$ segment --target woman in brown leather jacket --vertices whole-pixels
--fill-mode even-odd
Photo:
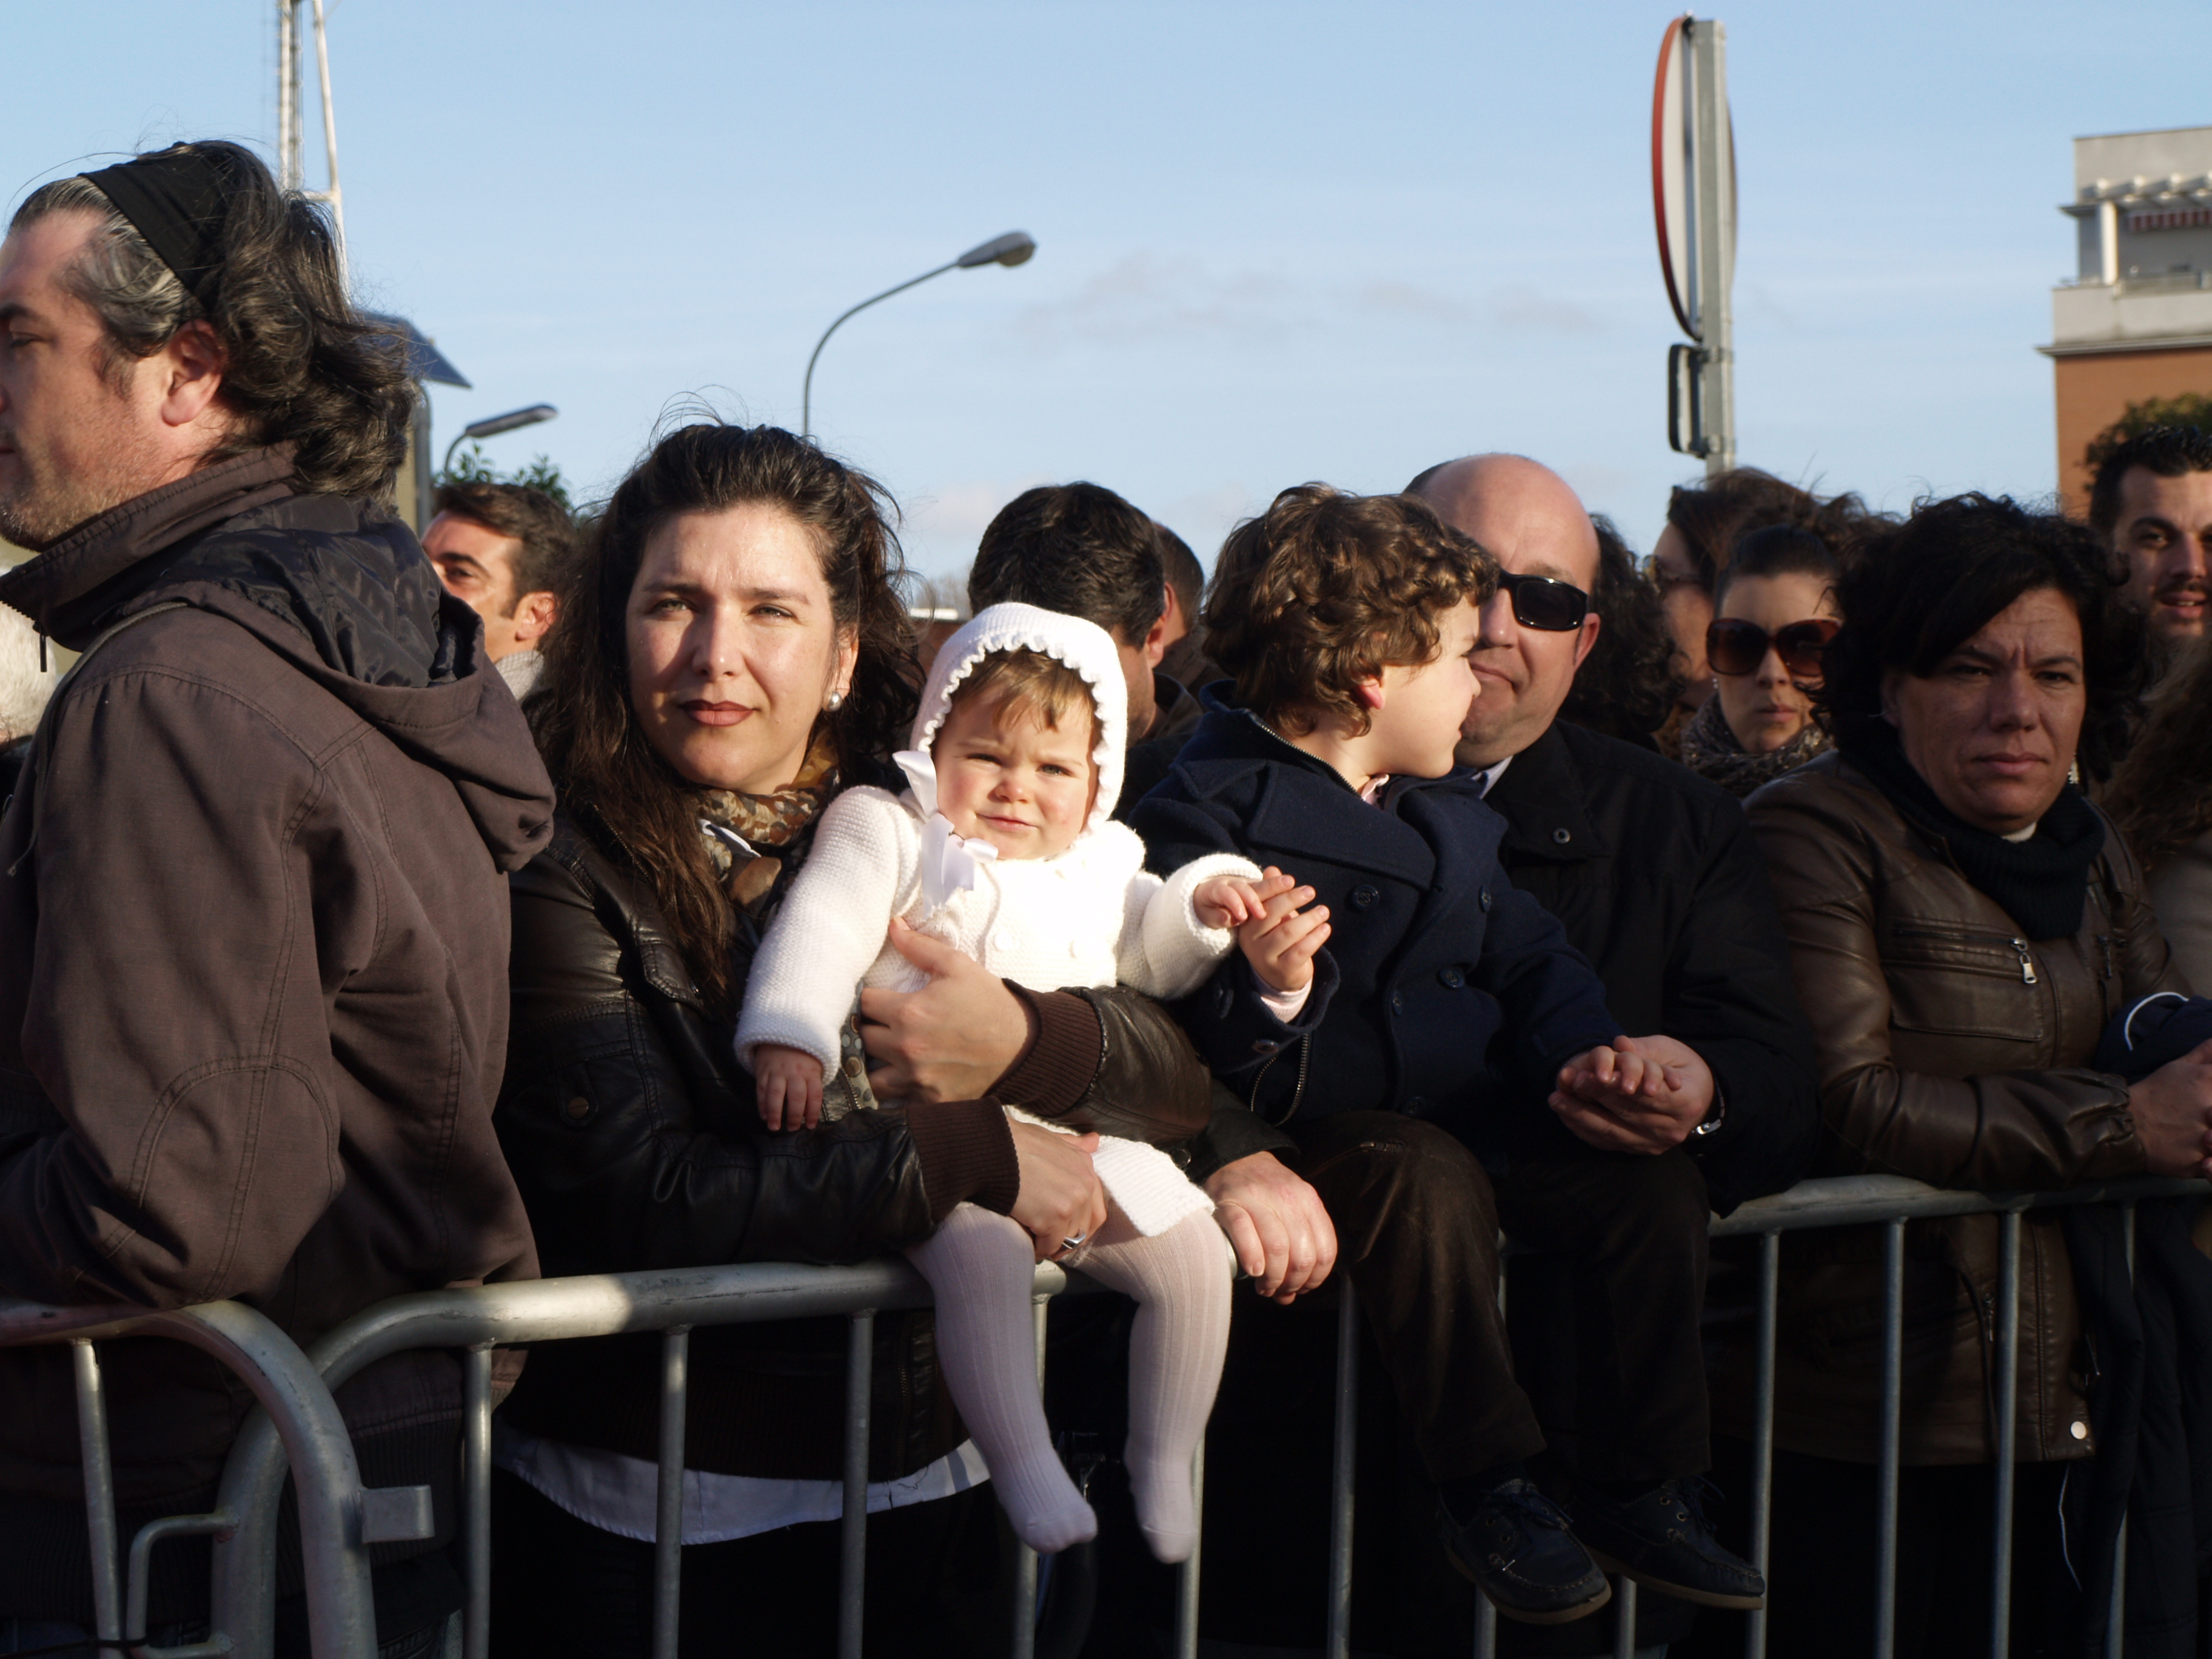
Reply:
[[[1925,506],[1841,582],[1844,629],[1829,649],[1824,705],[1839,747],[1753,796],[1748,816],[1765,854],[1820,1054],[1823,1100],[1822,1174],[1899,1174],[1940,1186],[2010,1191],[2058,1188],[2138,1174],[2202,1175],[2206,1168],[2207,1068],[2172,1066],[2135,1085],[2086,1068],[2108,1019],[2139,996],[2180,987],[2129,850],[2069,775],[2109,769],[2139,705],[2141,629],[2100,543],[2077,525],[1970,495]],[[1771,1651],[1863,1654],[1869,1644],[1881,1322],[1881,1230],[1856,1227],[1787,1236],[1780,1297]],[[1898,1654],[1986,1651],[1994,1446],[1992,1350],[1999,1224],[1993,1216],[1915,1222],[1907,1231]],[[2060,1504],[2069,1465],[2092,1455],[2079,1311],[2060,1230],[2044,1213],[2027,1214],[2021,1249],[2015,1652],[2045,1639],[2071,1650]]]
[[[909,953],[940,977],[908,997],[867,994],[867,1054],[852,1053],[835,1085],[852,1105],[872,1105],[871,1086],[916,1106],[854,1111],[805,1133],[766,1131],[730,1043],[754,947],[807,854],[821,807],[851,784],[888,781],[888,753],[908,732],[919,684],[881,490],[788,432],[702,423],[666,437],[613,495],[565,605],[532,721],[562,800],[552,845],[513,879],[512,1039],[496,1122],[550,1276],[758,1261],[854,1262],[917,1241],[962,1200],[1012,1214],[1050,1255],[1103,1218],[1087,1140],[1009,1121],[1001,1101],[1086,1129],[1171,1144],[1204,1127],[1209,1084],[1194,1054],[1166,1014],[1132,992],[1017,993],[965,958],[919,939]],[[825,1652],[834,1643],[845,1321],[702,1328],[690,1343],[682,1643],[769,1655]],[[652,1338],[540,1346],[498,1421],[494,1525],[500,1647],[514,1654],[643,1655],[649,1642],[659,1343]],[[871,1648],[920,1655],[975,1651],[999,1638],[995,1530],[977,1459],[937,1387],[927,1314],[877,1319],[870,1481]]]

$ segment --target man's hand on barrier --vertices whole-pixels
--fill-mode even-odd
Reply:
[[[2160,1176],[2212,1177],[2212,1042],[2207,1042],[2131,1085],[2128,1101],[2149,1172]]]
[[[894,919],[889,931],[890,940],[908,960],[931,975],[931,983],[909,994],[866,988],[860,994],[860,1040],[877,1066],[868,1076],[878,1098],[927,1103],[983,1097],[1019,1056],[1029,1037],[1028,1016],[1002,981],[965,954]]]
[[[1033,1237],[1036,1259],[1041,1261],[1059,1255],[1069,1242],[1086,1239],[1106,1222],[1108,1200],[1091,1160],[1100,1142],[1097,1134],[1069,1135],[1018,1120],[1009,1121],[1019,1167],[1019,1187],[1010,1216]]]
[[[1604,1150],[1655,1154],[1680,1145],[1710,1113],[1715,1098],[1715,1083],[1709,1067],[1692,1048],[1665,1036],[1621,1038],[1577,1057],[1563,1068],[1549,1103],[1571,1131],[1589,1144]]]
[[[1317,1288],[1333,1271],[1338,1249],[1334,1228],[1315,1188],[1265,1151],[1226,1164],[1202,1184],[1216,1205],[1215,1219],[1228,1237],[1240,1264],[1261,1294],[1286,1305],[1300,1293]]]

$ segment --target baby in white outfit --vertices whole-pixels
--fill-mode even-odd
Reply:
[[[997,975],[1036,990],[1124,983],[1164,1000],[1194,991],[1232,947],[1280,963],[1288,905],[1271,902],[1288,882],[1237,855],[1208,856],[1164,879],[1145,872],[1142,842],[1109,816],[1120,788],[1126,726],[1126,686],[1112,638],[1093,624],[1025,605],[1003,605],[982,611],[945,644],[926,686],[910,750],[896,757],[914,787],[901,796],[860,787],[840,794],[822,814],[811,850],[755,959],[734,1045],[757,1079],[762,1112],[772,1129],[817,1121],[824,1077],[841,1060],[841,1035],[860,987],[915,989],[927,977],[886,941],[892,917],[964,951]],[[1140,1304],[1132,1337],[1131,1423],[1124,1458],[1147,1544],[1163,1561],[1184,1559],[1196,1541],[1190,1470],[1222,1370],[1233,1260],[1205,1196],[1159,1149],[1109,1136],[1092,1160],[1109,1200],[1109,1221],[1065,1260]],[[1097,1521],[1053,1452],[1036,1388],[1030,1295],[1033,1242],[1012,1218],[963,1203],[933,1237],[907,1252],[935,1290],[940,1363],[952,1398],[983,1454],[1007,1516],[1025,1542],[1047,1553],[1094,1535]],[[1310,962],[1318,937],[1286,947]]]

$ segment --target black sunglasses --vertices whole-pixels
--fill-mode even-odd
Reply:
[[[1564,632],[1578,629],[1589,612],[1589,602],[1588,593],[1567,582],[1538,575],[1501,571],[1498,587],[1510,597],[1513,616],[1519,625],[1539,631]]]
[[[1707,661],[1716,673],[1734,676],[1756,673],[1771,647],[1779,654],[1787,672],[1793,678],[1812,680],[1823,678],[1825,650],[1841,626],[1832,618],[1809,619],[1791,623],[1770,633],[1755,623],[1741,618],[1718,619],[1709,625],[1705,640]]]

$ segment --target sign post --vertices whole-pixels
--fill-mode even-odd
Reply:
[[[1668,25],[1658,61],[1652,117],[1652,169],[1655,216],[1663,276],[1678,322],[1695,344],[1669,349],[1669,447],[1705,459],[1709,477],[1735,467],[1731,294],[1735,238],[1735,185],[1733,137],[1727,102],[1725,28],[1720,22],[1683,15]]]

